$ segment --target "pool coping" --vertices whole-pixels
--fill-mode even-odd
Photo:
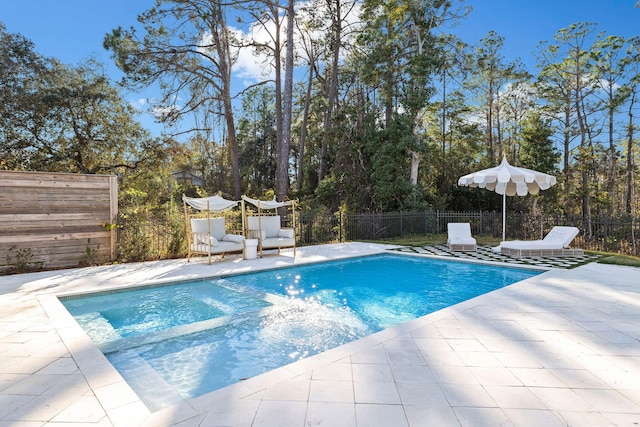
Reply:
[[[53,329],[67,349],[107,418],[96,417],[110,425],[171,425],[190,420],[201,420],[206,418],[211,408],[217,408],[220,401],[241,401],[251,407],[262,400],[257,397],[271,386],[303,377],[319,369],[341,363],[356,354],[402,337],[409,333],[479,305],[491,303],[497,293],[504,292],[502,288],[403,324],[399,325],[244,381],[183,402],[179,405],[153,412],[149,411],[120,375],[93,344],[57,298],[58,294],[79,293],[83,293],[82,289],[66,289],[59,281],[74,274],[82,275],[86,269],[63,272],[37,273],[9,279],[18,289],[12,293],[24,296],[34,296],[49,320]],[[189,265],[175,263],[176,272],[186,270],[177,274],[167,274],[166,282],[185,275],[185,280],[211,276],[212,267],[221,271],[220,275],[228,275],[231,270],[242,272],[260,271],[270,264],[275,268],[293,263],[285,258],[268,255],[261,260],[249,261],[230,260],[210,266],[193,263]],[[299,254],[295,263],[305,264],[330,259],[337,259],[385,252],[394,246],[352,243],[352,244],[324,245],[320,247],[307,247],[308,258],[304,255],[305,248],[298,248]],[[544,273],[505,288],[529,286],[534,279],[548,274]],[[554,275],[564,278],[570,272],[544,268]],[[108,274],[109,268],[99,267],[91,271],[99,275],[101,271]],[[428,258],[447,259],[443,256],[410,254]],[[153,264],[162,271],[164,265],[173,264],[160,262]],[[137,277],[133,272],[136,266],[132,265],[124,270]],[[99,288],[98,284],[93,283],[79,288]],[[141,278],[136,284],[148,282],[155,279]],[[478,261],[473,262],[505,265],[501,263]],[[11,294],[0,287],[1,295]],[[520,267],[532,270],[532,265]],[[151,268],[149,263],[144,263],[145,268]],[[639,270],[631,268],[626,272]]]

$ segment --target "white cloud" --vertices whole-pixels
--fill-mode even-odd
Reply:
[[[170,105],[168,106],[154,106],[153,109],[153,113],[152,111],[153,116],[157,118],[162,119],[170,115],[175,112],[180,110],[180,107],[176,105]]]
[[[604,79],[600,79],[598,82],[597,87],[608,92],[609,92],[610,86],[613,90],[613,92],[617,91],[621,86],[617,83],[615,81],[611,87],[610,82]]]
[[[129,102],[133,107],[137,111],[146,113],[149,112],[156,118],[161,118],[165,117],[175,111],[179,111],[180,106],[175,103],[172,105],[159,105],[156,98],[139,98]]]
[[[130,105],[137,111],[144,111],[145,107],[147,104],[147,99],[145,98],[139,98],[132,101],[130,101]]]
[[[241,79],[246,82],[245,86],[266,80],[271,80],[275,79],[275,72],[266,53],[256,52],[255,47],[242,47],[236,53],[237,59],[233,67],[233,72],[234,76]],[[270,38],[269,33],[275,30],[274,22],[270,22],[266,28],[256,23],[252,24],[246,34],[239,29],[231,28],[235,36],[245,44],[253,43],[267,45],[273,47],[273,42]],[[280,37],[286,37],[284,30]]]
[[[267,80],[275,80],[275,72],[271,64],[271,60],[266,52],[257,52],[254,47],[245,47],[236,51],[237,59],[233,67],[233,77],[241,80],[243,87]],[[273,46],[273,41],[271,35],[275,33],[275,24],[271,21],[264,26],[256,22],[250,23],[244,31],[238,28],[231,28],[233,35],[247,44],[251,42],[261,45]],[[359,21],[360,5],[358,1],[344,20],[344,27],[354,27]],[[296,56],[306,63],[306,53],[300,48],[301,44],[300,36],[296,27],[294,45],[296,49]],[[310,2],[297,4],[296,17],[297,21],[304,21],[308,15],[304,7],[309,7]],[[307,33],[316,41],[325,39],[326,35],[325,30],[311,30]],[[281,34],[280,38],[283,43],[286,39],[286,23],[280,27]],[[342,56],[344,57],[346,53],[343,49]]]

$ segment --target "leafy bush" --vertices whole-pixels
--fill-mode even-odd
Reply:
[[[6,263],[8,267],[5,271],[6,274],[15,274],[31,272],[41,270],[44,266],[44,261],[35,259],[35,258],[30,248],[17,249],[17,246],[13,246],[9,249],[9,253],[6,257]]]

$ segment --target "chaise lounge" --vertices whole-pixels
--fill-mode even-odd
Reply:
[[[532,257],[555,256],[561,257],[566,256],[582,256],[585,252],[581,249],[571,249],[569,246],[578,234],[580,230],[576,227],[564,226],[554,226],[550,232],[542,240],[528,241],[522,241],[518,240],[501,242],[500,249],[502,254],[513,256],[517,258],[524,257]]]
[[[447,244],[450,251],[477,251],[477,244],[476,239],[472,237],[470,225],[469,223],[447,223],[448,237]]]

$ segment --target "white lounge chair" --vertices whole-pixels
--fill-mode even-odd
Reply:
[[[244,243],[245,237],[241,235],[226,233],[225,219],[220,216],[215,218],[191,218],[190,220],[192,237],[190,243],[188,258],[189,260],[192,253],[208,254],[223,254],[244,251]]]
[[[502,254],[518,257],[564,256],[582,256],[584,252],[582,249],[570,249],[569,246],[579,232],[579,228],[568,226],[554,226],[550,232],[542,240],[528,241],[522,241],[518,240],[501,242],[500,249]]]
[[[278,215],[258,215],[247,217],[248,238],[257,238],[259,241],[259,251],[262,256],[262,249],[278,249],[278,254],[281,248],[293,247],[295,257],[295,241],[294,230],[289,228],[281,228],[281,217]]]
[[[448,237],[447,243],[450,251],[477,251],[477,244],[476,239],[472,237],[470,225],[469,223],[447,223]]]

